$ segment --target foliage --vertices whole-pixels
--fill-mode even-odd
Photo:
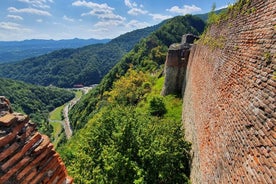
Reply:
[[[212,6],[212,10],[209,12],[208,17],[207,24],[210,25],[216,23],[218,23],[220,18],[218,14],[215,13],[216,6],[214,3]]]
[[[98,107],[102,107],[107,101],[100,101],[106,97],[107,91],[110,91],[114,85],[113,83],[123,76],[127,73],[128,69],[132,67],[133,70],[147,72],[158,75],[162,72],[166,57],[168,46],[172,44],[181,40],[183,34],[190,33],[197,35],[199,35],[203,32],[205,24],[202,20],[197,17],[189,15],[184,16],[179,16],[171,19],[163,23],[161,27],[146,38],[142,40],[114,66],[102,80],[100,84],[95,88],[88,93],[85,97],[81,99],[79,103],[74,106],[70,113],[70,118],[72,121],[73,129],[76,130],[82,128],[94,114],[96,114],[98,110]]]
[[[91,119],[88,124],[69,140],[70,141],[59,149],[60,154],[65,162],[70,175],[74,177],[76,183],[187,183],[189,174],[189,156],[190,144],[183,139],[183,133],[180,120],[181,113],[178,114],[178,121],[172,118],[166,119],[160,119],[149,115],[146,111],[142,112],[136,110],[134,106],[129,106],[113,105],[108,107],[102,108],[100,112]]]
[[[133,47],[140,39],[145,37],[162,25],[163,24],[133,31],[120,36],[112,40],[106,44],[96,44],[76,49],[62,49],[48,54],[33,58],[27,59],[23,61],[15,63],[3,64],[0,65],[0,77],[10,78],[24,81],[29,83],[47,86],[52,85],[60,87],[73,87],[74,84],[90,85],[99,83],[103,76],[121,59],[123,55],[130,51]]]
[[[154,116],[158,116],[160,117],[164,115],[167,111],[166,106],[165,108],[165,103],[163,102],[163,98],[161,97],[156,96],[152,98],[149,103],[150,103],[150,114]]]
[[[181,127],[181,122],[182,100],[173,96],[159,97],[164,80],[164,78],[160,76],[168,47],[172,43],[180,41],[183,34],[188,33],[192,33],[198,35],[204,30],[204,22],[190,15],[185,16],[180,16],[167,21],[156,31],[141,41],[113,67],[110,71],[103,79],[100,84],[81,99],[79,103],[74,106],[70,113],[70,117],[74,131],[75,132],[72,138],[58,149],[65,162],[70,175],[74,177],[76,183],[189,183],[190,144],[183,139],[184,136]]]
[[[200,37],[200,38],[199,42],[210,47],[214,50],[215,49],[219,48],[220,49],[224,48],[224,46],[226,42],[226,38],[223,36],[216,35],[216,37],[211,36],[206,34],[202,34]]]
[[[21,112],[29,115],[32,120],[38,124],[39,130],[49,135],[52,129],[48,122],[48,115],[50,111],[70,100],[74,97],[74,93],[67,90],[61,89],[54,87],[45,87],[32,85],[25,83],[8,79],[0,78],[0,89],[1,95],[6,96],[11,102],[13,110],[17,112]]]
[[[218,24],[222,21],[228,20],[229,18],[234,17],[234,18],[240,14],[243,15],[248,15],[256,12],[256,7],[252,6],[253,7],[250,7],[251,3],[251,0],[236,0],[238,1],[234,4],[229,4],[227,8],[228,9],[224,9],[221,11],[215,11],[215,4],[213,4],[211,12],[208,14],[208,18],[207,22],[208,26],[212,25],[213,24]]]
[[[150,84],[149,80],[149,76],[142,72],[138,72],[132,69],[130,69],[126,74],[126,75],[121,77],[119,80],[114,83],[113,90],[109,92],[104,92],[104,96],[108,97],[108,101],[111,102],[115,103],[114,102],[125,105],[126,104],[136,105],[138,102],[142,100],[144,95],[148,92],[150,91],[151,84]]]

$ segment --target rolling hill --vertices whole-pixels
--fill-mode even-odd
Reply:
[[[48,86],[51,85],[61,87],[72,87],[76,84],[89,85],[99,83],[102,78],[122,57],[125,54],[132,49],[135,44],[141,39],[147,36],[161,26],[163,23],[158,25],[137,30],[124,34],[116,38],[105,44],[96,44],[74,49],[63,49],[41,56],[28,59],[17,63],[1,64],[0,67],[0,76],[3,77],[19,80],[38,85]]]
[[[34,57],[52,52],[52,51],[61,49],[70,48],[77,48],[93,44],[102,43],[106,43],[111,40],[107,39],[100,40],[94,39],[80,39],[74,38],[76,39],[60,40],[46,40],[38,39],[19,41],[0,41],[0,63],[6,63],[20,61],[29,58]]]
[[[51,131],[51,127],[48,123],[48,115],[50,111],[72,99],[75,96],[74,93],[67,90],[61,89],[54,87],[49,87],[37,86],[18,81],[13,80],[4,78],[0,78],[0,96],[4,96],[10,100],[12,108],[15,112],[19,112],[24,113],[29,115],[32,120],[37,123],[40,131],[49,135]]]

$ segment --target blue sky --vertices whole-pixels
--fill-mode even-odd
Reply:
[[[192,14],[199,14],[209,12],[213,4],[218,8],[224,7],[236,1],[234,0],[146,0],[59,0],[1,0],[0,9],[0,41],[22,40],[29,39],[62,39],[81,38],[85,39],[90,38],[114,38],[126,32],[160,23],[162,20],[179,15]]]

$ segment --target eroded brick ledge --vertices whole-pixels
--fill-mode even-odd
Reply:
[[[11,109],[9,101],[5,98],[0,96],[0,184],[35,184],[40,183],[63,184],[69,184],[73,183],[73,179],[68,175],[65,166],[58,153],[54,150],[53,146],[50,142],[50,139],[45,135],[38,133],[35,127],[35,124],[30,121],[28,116],[18,113],[13,113]]]

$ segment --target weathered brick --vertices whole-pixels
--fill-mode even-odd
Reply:
[[[223,21],[216,25],[211,26],[205,34],[211,37],[215,37],[222,34],[226,40],[226,46],[222,49],[217,49],[213,50],[200,42],[192,48],[187,67],[186,83],[183,103],[183,121],[187,139],[192,142],[195,155],[191,176],[193,183],[274,183],[267,169],[275,166],[276,150],[272,147],[276,147],[275,131],[276,133],[276,105],[275,100],[276,94],[275,81],[272,77],[276,67],[274,55],[270,63],[265,56],[268,53],[275,53],[276,49],[275,45],[276,41],[274,24],[276,19],[275,14],[276,2],[272,1],[251,0],[248,8],[254,7],[258,13],[253,13],[246,15],[241,13],[235,18],[232,17],[228,20]],[[231,29],[227,29],[230,22],[234,25]],[[220,175],[220,177],[215,176],[219,169]],[[223,169],[219,168],[222,162]],[[209,128],[205,128],[207,123]],[[248,173],[244,172],[247,168]],[[201,56],[205,56],[204,60]],[[263,146],[262,150],[259,148]]]
[[[0,166],[1,170],[0,175],[0,183],[9,183],[26,184],[24,183],[36,184],[40,182],[45,179],[50,180],[50,176],[56,175],[55,170],[59,173],[58,177],[56,181],[62,183],[66,181],[68,177],[66,169],[59,155],[55,152],[53,148],[53,144],[50,143],[50,139],[46,136],[39,133],[35,130],[35,125],[29,122],[28,116],[16,113],[10,114],[2,113],[1,117],[0,127],[8,127],[9,133],[0,137],[0,150],[1,148],[0,157]],[[69,182],[69,184],[73,182],[72,178]],[[50,175],[48,173],[52,171],[54,172]]]
[[[0,153],[0,163],[3,159],[7,158],[7,156],[11,155],[13,153],[15,153],[13,152],[17,150],[15,149],[17,149],[21,146],[16,142],[14,143],[5,150]]]
[[[9,126],[16,122],[17,120],[16,116],[13,115],[15,114],[6,114],[5,116],[1,117],[0,118],[0,125],[7,126]]]
[[[7,135],[3,137],[0,138],[0,148],[6,145],[11,142],[12,142],[12,141],[17,135],[20,131],[25,125],[24,122],[20,122],[22,123],[18,123],[17,126],[14,127],[12,131],[13,132],[11,132]]]

